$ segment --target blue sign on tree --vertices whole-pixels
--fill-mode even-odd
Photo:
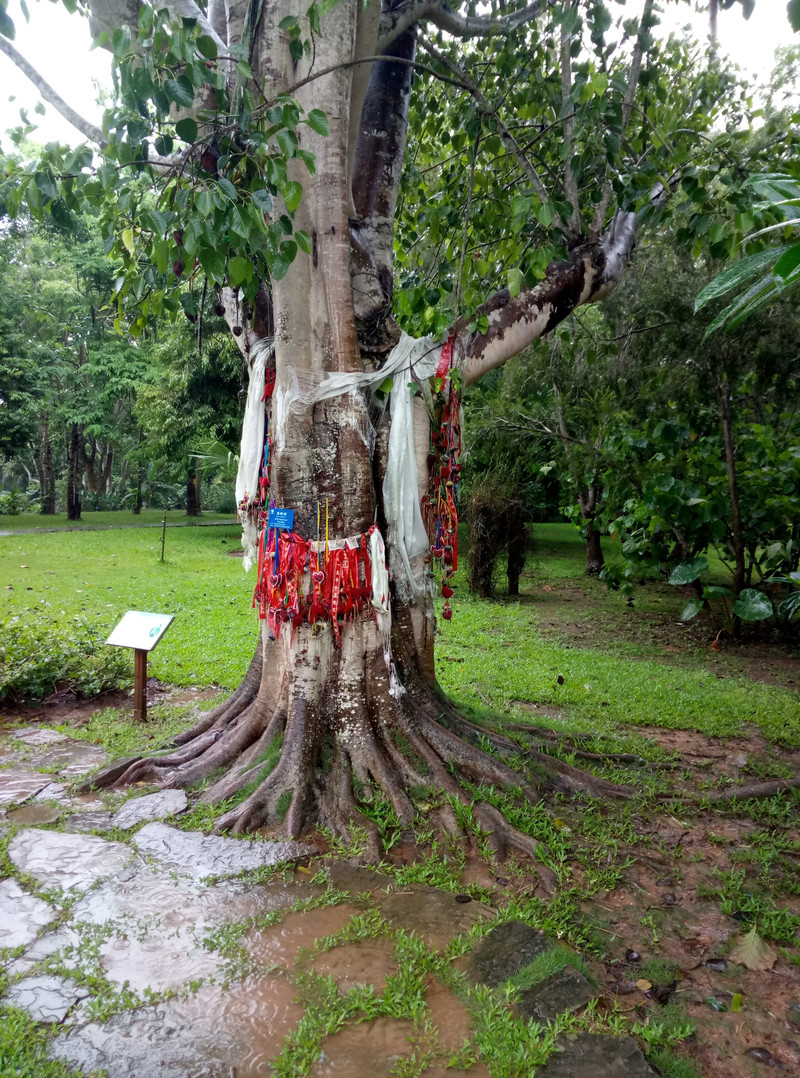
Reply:
[[[268,517],[268,527],[277,529],[290,530],[293,528],[295,510],[277,507],[270,507]]]

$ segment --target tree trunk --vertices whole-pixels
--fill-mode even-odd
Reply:
[[[56,512],[56,493],[52,449],[49,431],[49,416],[45,414],[42,418],[42,470],[43,474],[41,512],[42,514],[51,515]]]
[[[68,428],[67,451],[67,519],[71,521],[79,521],[81,517],[81,502],[82,480],[81,454],[83,442],[83,433],[79,424],[73,422]]]
[[[187,516],[201,516],[200,491],[200,477],[192,459],[187,469],[187,477],[186,512]]]
[[[98,489],[98,484],[96,470],[96,464],[98,448],[96,440],[93,435],[90,439],[90,452],[86,453],[86,444],[82,438],[79,450],[80,454],[80,458],[84,471],[87,493],[92,494],[97,493]]]
[[[601,546],[601,537],[595,526],[594,514],[584,518],[586,522],[585,527],[586,559],[586,575],[599,575],[604,567],[604,557]]]
[[[112,493],[112,473],[114,454],[113,447],[108,443],[104,449],[101,459],[101,465],[98,480],[98,486],[99,492],[103,495],[107,495]]]

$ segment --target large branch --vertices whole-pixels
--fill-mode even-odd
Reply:
[[[105,144],[105,140],[102,130],[82,117],[66,102],[16,49],[6,37],[0,34],[0,49],[32,83],[43,98],[56,108],[59,113],[74,127],[90,141],[100,146]]]
[[[612,292],[620,280],[634,244],[636,217],[634,213],[617,211],[600,244],[586,243],[572,251],[568,261],[551,264],[545,278],[535,287],[512,298],[506,288],[494,296],[475,313],[488,315],[489,327],[486,333],[470,333],[467,318],[460,319],[452,329],[465,360],[465,382],[470,384],[489,371],[501,366],[570,315],[578,306],[603,300]]]
[[[90,11],[90,28],[94,38],[105,32],[110,39],[115,29],[125,25],[130,27],[134,36],[137,27],[139,10],[141,6],[140,0],[87,0]],[[202,10],[194,0],[169,0],[165,5],[177,17],[196,19],[203,33],[213,39],[221,56],[227,52],[227,45],[211,24]],[[219,17],[215,14],[215,22],[219,23]],[[110,49],[110,43],[104,46]]]
[[[489,37],[511,32],[523,24],[536,18],[551,5],[547,1],[543,4],[537,0],[517,12],[498,18],[467,16],[461,15],[443,0],[407,0],[390,11],[385,11],[382,16],[378,44],[380,50],[387,48],[397,37],[416,23],[429,22],[452,35],[463,39],[477,37]]]

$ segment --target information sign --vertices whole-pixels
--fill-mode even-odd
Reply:
[[[289,530],[293,529],[295,511],[291,509],[275,507],[270,507],[268,517],[268,527],[283,530]]]
[[[155,648],[173,621],[174,615],[135,611],[128,611],[114,629],[106,642],[108,645],[131,648],[148,652]]]

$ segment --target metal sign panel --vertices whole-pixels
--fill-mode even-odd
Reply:
[[[149,652],[155,648],[173,621],[175,615],[135,611],[128,611],[113,630],[106,642],[108,645],[132,648]]]
[[[269,509],[268,520],[268,527],[277,529],[290,530],[293,528],[295,510],[291,509],[275,507],[274,506]]]

